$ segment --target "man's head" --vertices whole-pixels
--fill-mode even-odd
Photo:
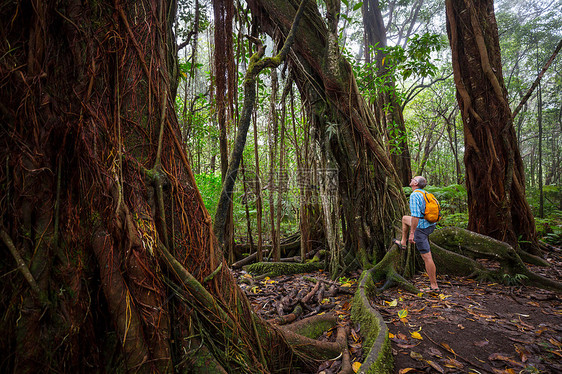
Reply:
[[[427,186],[427,180],[422,176],[416,176],[411,180],[410,185],[410,187],[414,188],[412,189],[418,188],[422,189]]]

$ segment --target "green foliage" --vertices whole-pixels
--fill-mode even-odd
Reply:
[[[562,246],[562,211],[556,210],[544,218],[535,218],[535,222],[538,235],[542,238],[542,240],[554,246]]]
[[[509,274],[505,273],[507,274],[503,274],[502,282],[506,284],[506,285],[513,286],[522,285],[528,278],[526,275],[522,274],[517,274],[513,275]]]
[[[213,219],[215,214],[219,199],[222,188],[221,179],[220,175],[212,174],[194,174],[197,186],[202,196],[205,206]]]
[[[431,57],[433,52],[437,52],[446,46],[445,39],[439,35],[426,33],[422,35],[415,35],[409,39],[406,49],[400,46],[390,46],[383,48],[377,48],[378,53],[383,53],[384,57],[382,63],[385,68],[388,69],[390,74],[401,76],[405,80],[412,76],[423,77],[434,76],[437,70],[437,66],[433,63],[438,61]]]

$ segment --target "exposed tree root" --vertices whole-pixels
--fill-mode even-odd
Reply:
[[[483,279],[492,279],[496,281],[519,282],[534,286],[558,291],[562,291],[562,287],[560,283],[533,273],[527,267],[523,261],[541,265],[549,265],[543,259],[515,249],[508,244],[486,236],[463,229],[454,227],[447,227],[435,231],[430,237],[433,258],[439,273]],[[385,282],[376,292],[381,292],[390,287],[397,286],[409,292],[417,293],[420,291],[403,277],[405,266],[401,264],[402,254],[394,244],[382,260],[372,269],[372,277],[375,282],[385,278]],[[475,260],[480,258],[494,260],[500,262],[500,270],[487,269]],[[406,265],[410,262],[406,259]]]
[[[273,263],[265,262],[261,262],[247,265],[244,269],[250,273],[259,275],[263,274],[267,274],[271,276],[276,276],[290,274],[294,274],[310,272],[316,271],[324,268],[324,262],[313,262],[301,264],[299,263],[289,263],[277,262]]]
[[[529,270],[518,253],[508,244],[480,234],[456,227],[448,227],[435,231],[431,236],[432,244],[437,244],[435,248],[440,247],[444,248],[446,252],[433,256],[439,270],[441,266],[445,267],[457,258],[450,253],[460,254],[464,259],[460,260],[456,268],[462,271],[476,273],[494,278],[500,281],[505,280],[509,282],[515,281],[538,287],[562,292],[562,284],[534,273]],[[500,268],[496,271],[486,269],[481,266],[476,266],[474,259],[481,258],[494,260],[500,262]],[[526,255],[525,259],[530,258]]]

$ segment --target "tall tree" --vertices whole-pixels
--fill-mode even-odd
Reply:
[[[175,39],[171,32],[174,1],[110,1],[84,2],[64,1],[14,1],[12,6],[0,6],[0,173],[0,270],[2,274],[0,310],[0,350],[5,354],[0,371],[17,373],[102,371],[117,372],[235,372],[288,371],[289,364],[301,362],[277,330],[255,316],[245,296],[236,285],[216,245],[209,217],[191,174],[174,111],[176,72]]]
[[[234,70],[234,55],[233,30],[234,4],[233,0],[213,0],[213,5],[215,21],[215,28],[214,35],[215,39],[214,58],[215,80],[216,90],[216,109],[219,128],[219,140],[221,167],[221,173],[223,184],[229,176],[227,175],[229,163],[228,144],[227,140],[228,134],[229,123],[232,123],[234,114],[234,107],[235,88],[237,80],[237,75]],[[225,250],[229,255],[229,261],[233,262],[234,227],[232,202],[228,199],[227,204],[228,213],[226,217],[226,223],[222,230],[224,230],[219,237]]]
[[[365,49],[365,53],[369,58],[372,52],[375,56],[376,75],[382,80],[384,86],[378,90],[378,104],[376,107],[380,112],[377,118],[381,118],[382,126],[387,132],[391,160],[398,174],[403,186],[408,186],[412,176],[410,154],[406,135],[406,131],[401,103],[398,97],[394,76],[388,69],[388,64],[384,64],[386,53],[383,52],[383,48],[387,47],[387,32],[378,0],[365,0],[362,5],[365,40],[368,45]],[[411,20],[412,25],[415,20]],[[370,45],[373,49],[368,48]]]
[[[513,124],[512,113],[508,103],[507,94],[503,79],[497,24],[495,18],[493,0],[446,0],[447,28],[452,52],[452,59],[457,96],[464,124],[466,177],[468,194],[469,222],[469,229],[509,243],[517,248],[521,247],[531,253],[536,254],[540,252],[533,216],[525,195],[524,171]]]
[[[376,125],[373,114],[359,91],[349,62],[341,55],[338,44],[338,33],[339,1],[327,1],[327,22],[323,21],[316,2],[307,1],[299,34],[292,48],[294,52],[287,57],[303,100],[307,105],[308,116],[317,130],[315,135],[323,151],[328,153],[335,162],[338,170],[337,178],[331,182],[338,184],[344,222],[344,240],[348,253],[353,253],[362,266],[371,266],[373,260],[382,258],[388,247],[393,230],[392,222],[398,222],[405,210],[405,200],[397,173],[387,155],[380,131]],[[288,33],[292,18],[298,6],[296,0],[281,2],[270,0],[249,0],[248,4],[263,30],[280,43]]]

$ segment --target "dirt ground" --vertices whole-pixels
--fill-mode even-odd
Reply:
[[[378,309],[389,328],[396,373],[562,373],[562,294],[521,285],[514,279],[508,279],[513,286],[464,278],[438,275],[439,293],[413,295],[396,288],[387,290],[371,300],[372,306]],[[315,279],[331,283],[324,272],[262,279],[253,283],[240,283],[256,310],[263,318],[269,319],[277,317],[276,305],[281,298],[298,290],[313,288]],[[349,323],[350,302],[357,278],[356,274],[340,280],[339,284],[344,291],[333,297],[324,299],[315,307],[308,307],[300,318],[320,313],[333,312],[341,316],[342,323]],[[547,260],[553,265],[549,268],[531,267],[533,271],[562,282],[562,253],[552,253]],[[361,326],[352,326],[348,344],[353,361],[361,362],[364,354],[358,332]],[[337,359],[320,364],[316,373],[330,374],[339,372],[341,364]],[[426,274],[419,274],[411,281],[419,288],[428,287],[428,280]],[[240,279],[250,276],[239,271],[234,274]],[[484,266],[493,268],[496,264],[483,261]],[[327,332],[323,339],[331,339],[332,332]]]

